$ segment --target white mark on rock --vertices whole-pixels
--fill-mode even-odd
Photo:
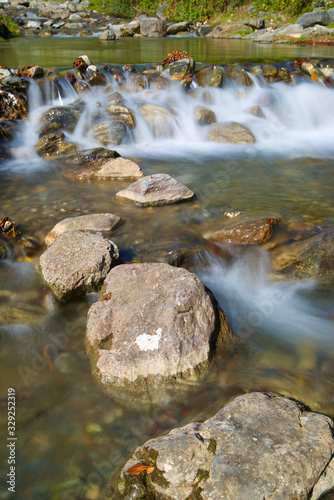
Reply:
[[[159,347],[159,341],[161,337],[162,329],[163,328],[158,328],[155,335],[143,334],[142,334],[137,337],[135,342],[141,350],[146,351],[151,350],[149,351],[157,350]]]

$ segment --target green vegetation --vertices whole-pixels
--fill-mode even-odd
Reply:
[[[313,4],[312,0],[254,0],[252,3],[251,0],[168,0],[165,12],[166,18],[176,22],[181,21],[201,21],[219,19],[219,21],[229,18],[237,19],[241,16],[245,16],[247,7],[251,4],[258,10],[269,11],[275,13],[283,13],[289,17],[299,15],[305,11],[309,11],[313,10]],[[155,16],[158,10],[159,3],[164,3],[162,0],[91,0],[91,8],[115,17],[130,18],[143,13],[150,15]]]
[[[20,36],[21,35],[19,26],[9,19],[9,17],[3,14],[0,14],[0,40],[8,39],[14,37]]]

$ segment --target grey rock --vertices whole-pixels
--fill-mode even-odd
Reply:
[[[140,33],[140,22],[137,20],[133,20],[135,21],[132,21],[126,25],[120,28],[120,34],[125,37],[131,37],[135,35]]]
[[[58,29],[65,25],[65,21],[60,21],[58,22],[53,24],[52,26],[54,29]]]
[[[105,110],[108,114],[111,119],[115,121],[124,123],[131,129],[135,127],[136,123],[135,116],[132,110],[128,109],[125,105],[121,104],[111,104],[105,108]]]
[[[228,38],[233,35],[240,31],[241,33],[246,34],[252,32],[251,28],[242,23],[223,22],[214,27],[206,36],[210,38]]]
[[[274,32],[277,36],[282,35],[294,37],[300,37],[303,33],[303,27],[299,24],[294,24],[288,23],[290,24],[284,24],[278,27]]]
[[[82,18],[79,14],[74,13],[69,16],[68,20],[72,22],[79,22],[83,19]]]
[[[31,29],[40,29],[42,24],[42,21],[29,20],[26,24],[26,28]]]
[[[185,270],[164,264],[133,264],[117,266],[108,274],[101,291],[101,300],[92,305],[88,313],[86,337],[86,349],[91,361],[93,373],[106,390],[112,395],[145,392],[159,388],[165,384],[178,381],[193,382],[199,379],[208,368],[214,347],[219,340],[229,333],[227,323],[220,323],[217,306],[213,298],[206,290],[199,278]]]
[[[228,123],[218,123],[213,125],[209,130],[207,134],[207,139],[217,142],[228,143],[249,144],[257,142],[255,138],[248,128],[238,123],[234,122]]]
[[[204,500],[228,500],[232,498],[240,500],[257,500],[264,498],[268,500],[296,499],[305,500],[309,498],[318,499],[325,488],[330,489],[334,487],[332,454],[334,449],[333,430],[333,422],[326,416],[304,410],[297,402],[274,394],[259,393],[255,392],[238,397],[221,410],[213,417],[202,423],[194,422],[178,429],[173,429],[169,434],[148,441],[138,448],[113,483],[112,498],[129,500],[140,492],[140,498],[168,498],[172,500],[184,500],[198,497]],[[125,471],[140,460],[146,465],[154,465],[155,471],[149,476],[144,473],[134,477]],[[324,479],[330,477],[326,485]],[[317,494],[318,483],[320,487]]]
[[[244,21],[243,24],[250,27],[254,30],[265,29],[265,23],[264,19],[263,19],[257,18],[259,19],[252,19]]]
[[[142,18],[140,21],[140,32],[142,36],[149,37],[162,37],[166,35],[166,24],[164,20],[153,18]]]
[[[180,32],[184,32],[189,30],[189,22],[178,22],[180,23],[175,23],[167,27],[166,34],[169,35],[174,35]]]
[[[100,34],[99,38],[102,40],[110,41],[111,40],[115,40],[116,36],[113,30],[111,29],[107,29]]]
[[[152,174],[140,179],[133,183],[126,189],[116,193],[116,197],[120,199],[124,199],[132,201],[137,205],[144,206],[163,205],[192,200],[195,195],[192,191],[175,178],[167,174]]]
[[[116,245],[101,236],[74,230],[68,230],[61,234],[53,243],[42,255],[39,262],[40,267],[44,280],[59,300],[66,300],[83,295],[88,292],[92,291],[96,291],[101,287],[104,280],[113,265],[117,262],[119,255],[118,249]]]
[[[112,233],[121,225],[126,222],[119,217],[113,214],[105,213],[99,214],[92,214],[68,218],[64,219],[55,225],[51,231],[47,235],[45,239],[45,245],[48,246],[52,244],[56,238],[66,231],[72,229],[84,232],[96,233],[101,234],[105,237]]]
[[[323,25],[325,26],[332,23],[332,16],[327,11],[323,10],[320,10],[316,11],[303,14],[300,18],[297,19],[296,23],[301,25],[304,28],[311,27],[317,24]]]
[[[75,23],[69,22],[64,25],[64,28],[71,29],[80,29],[84,28],[84,27],[83,23]]]

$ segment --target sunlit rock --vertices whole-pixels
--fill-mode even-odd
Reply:
[[[36,144],[35,147],[36,152],[41,156],[46,157],[54,157],[58,156],[67,155],[75,152],[80,148],[77,144],[69,142],[65,140],[65,134],[62,132],[56,132],[54,133],[50,133],[41,137]]]
[[[223,215],[209,222],[204,226],[203,237],[207,239],[223,243],[247,245],[252,244],[260,244],[269,240],[273,233],[275,227],[279,224],[280,220],[278,217],[271,217],[253,218],[249,216],[240,215],[234,218],[230,218],[225,215]]]
[[[332,456],[334,448],[333,423],[329,417],[309,411],[302,405],[293,400],[271,393],[254,392],[236,398],[211,418],[202,423],[193,422],[183,427],[174,429],[166,435],[148,441],[137,449],[113,482],[111,497],[115,500],[129,500],[140,492],[141,498],[168,498],[172,500],[184,500],[197,497],[204,500],[239,499],[307,499],[318,500],[325,491],[334,488],[334,469]],[[155,466],[152,474],[143,473],[131,476],[127,471],[136,463]]]
[[[92,305],[88,313],[86,337],[86,349],[91,361],[93,374],[109,394],[123,398],[131,398],[131,394],[139,393],[145,398],[167,384],[172,384],[180,381],[192,383],[199,380],[208,369],[215,345],[230,333],[224,313],[219,316],[218,306],[211,294],[206,290],[199,278],[185,270],[164,264],[131,264],[118,266],[109,273],[101,290],[101,300]]]
[[[140,179],[144,174],[139,165],[132,161],[121,157],[113,158],[98,159],[83,165],[73,170],[67,171],[62,174],[66,177],[72,178],[79,181],[111,179],[128,180]]]
[[[188,201],[193,199],[195,195],[192,191],[175,178],[166,174],[151,174],[133,183],[125,189],[115,194],[117,198],[131,201],[140,206],[166,205],[184,201]]]
[[[125,124],[131,129],[135,127],[136,123],[135,116],[132,110],[128,109],[124,104],[116,103],[112,103],[104,109],[108,114],[112,120],[120,122]]]
[[[12,120],[23,119],[27,118],[28,114],[28,106],[27,101],[24,94],[4,85],[0,85],[0,120]]]
[[[166,24],[164,20],[153,18],[143,18],[141,19],[140,20],[140,34],[145,37],[162,37],[166,35]]]
[[[125,222],[117,215],[105,213],[99,214],[92,214],[68,218],[64,219],[55,225],[45,238],[45,245],[48,246],[52,244],[56,238],[66,231],[72,229],[84,232],[96,233],[101,234],[106,237],[113,233],[117,228]]]
[[[44,280],[59,300],[67,300],[75,297],[82,296],[88,292],[97,291],[101,286],[111,267],[117,263],[119,255],[118,249],[115,244],[101,236],[74,230],[68,230],[58,236],[52,244],[42,255],[39,262],[40,267]]]
[[[212,126],[209,130],[207,134],[207,139],[212,141],[226,143],[251,144],[257,142],[254,136],[247,127],[235,122],[231,122],[229,123],[218,123]]]
[[[40,119],[40,123],[46,122],[53,123],[57,123],[61,125],[64,129],[70,132],[73,132],[77,124],[82,113],[82,111],[79,107],[69,106],[61,106],[55,107],[49,109],[43,113]]]

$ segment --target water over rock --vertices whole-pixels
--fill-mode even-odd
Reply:
[[[133,498],[143,498],[181,500],[196,498],[207,500],[235,499],[242,500],[257,500],[264,498],[270,500],[293,499],[319,499],[322,493],[334,487],[333,461],[332,456],[334,449],[333,422],[326,416],[308,411],[296,401],[271,393],[254,392],[237,398],[219,411],[215,416],[201,423],[195,422],[173,430],[169,434],[148,441],[138,448],[112,484],[112,498],[126,500]],[[131,475],[125,471],[138,462],[155,467],[152,473],[143,472],[137,475]]]
[[[195,122],[199,124],[200,125],[210,125],[216,122],[217,122],[216,116],[214,112],[206,107],[198,106],[194,109],[194,116]]]
[[[61,125],[61,127],[70,132],[73,132],[78,122],[81,115],[82,111],[81,109],[70,106],[63,106],[61,107],[57,107],[51,108],[44,112],[40,119],[41,123],[45,122],[54,123]]]
[[[100,236],[89,233],[85,233],[75,230],[68,230],[58,236],[48,249],[44,252],[40,258],[39,264],[44,280],[59,300],[68,300],[75,297],[82,296],[88,292],[96,291],[101,287],[104,280],[113,265],[117,262],[119,255],[118,249],[116,245],[110,241]]]
[[[254,136],[247,127],[235,122],[225,123],[220,122],[213,125],[209,130],[207,134],[207,139],[213,141],[224,143],[251,144],[257,142]]]
[[[145,398],[155,387],[158,392],[164,384],[180,381],[196,382],[208,369],[215,345],[230,333],[224,313],[219,313],[217,304],[212,296],[205,288],[199,278],[185,270],[164,264],[148,264],[118,265],[108,275],[101,290],[101,300],[92,305],[88,313],[86,340],[86,348],[91,361],[93,373],[108,393],[125,399],[136,393],[141,393]]]
[[[112,120],[123,123],[131,129],[135,127],[136,123],[135,116],[132,110],[129,109],[123,104],[118,103],[116,104],[113,103],[105,108],[105,110]]]
[[[155,104],[147,103],[141,106],[138,111],[151,131],[155,137],[163,137],[167,134],[172,134],[173,130],[172,125],[172,116],[171,112],[167,109],[161,106]]]
[[[126,136],[127,132],[127,128],[125,124],[120,122],[112,122],[108,121],[106,122],[100,122],[95,124],[93,128],[93,133],[94,139],[102,145],[107,146],[111,144],[119,145],[123,142]]]
[[[183,201],[188,201],[193,199],[195,195],[192,191],[175,178],[167,174],[151,174],[133,183],[126,189],[116,193],[116,197],[120,199],[126,199],[132,201],[137,205],[142,206],[167,205]]]
[[[234,219],[230,219],[226,216],[223,215],[209,223],[208,226],[203,233],[204,238],[223,243],[247,245],[250,244],[260,244],[269,240],[273,233],[274,229],[280,222],[279,218],[275,217],[264,217],[257,219],[241,215]]]
[[[108,213],[103,213],[99,214],[92,214],[68,218],[64,219],[55,225],[51,231],[46,235],[45,244],[47,246],[51,245],[59,235],[68,230],[78,230],[84,232],[96,233],[101,234],[105,237],[112,233],[121,225],[125,222],[119,216]]]

